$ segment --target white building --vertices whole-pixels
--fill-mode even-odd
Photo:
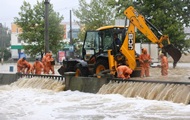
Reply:
[[[64,36],[63,40],[66,42],[70,42],[70,22],[63,22],[60,24],[64,26]],[[80,27],[76,22],[72,22],[72,38],[75,38],[73,39],[78,38],[78,34]]]
[[[19,59],[20,56],[21,58],[24,54],[23,43],[19,38],[18,36],[22,31],[23,30],[16,25],[16,24],[12,24],[11,27],[11,58],[15,60]]]

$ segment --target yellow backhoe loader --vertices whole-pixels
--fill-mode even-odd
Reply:
[[[141,68],[139,64],[138,56],[135,51],[135,30],[136,28],[143,34],[147,37],[147,39],[154,43],[158,44],[158,47],[162,49],[166,52],[172,57],[174,61],[174,65],[178,62],[181,57],[181,52],[177,49],[170,43],[169,38],[167,35],[162,35],[149,21],[145,19],[143,15],[139,14],[132,6],[123,11],[129,21],[129,25],[119,26],[105,26],[98,29],[94,31],[87,31],[85,37],[82,49],[82,58],[80,59],[75,59],[63,60],[63,66],[57,71],[62,75],[64,75],[64,72],[76,72],[76,76],[97,76],[101,73],[107,73],[110,75],[116,76],[116,71],[117,65],[120,60],[125,61],[126,65],[133,69],[133,73],[132,73],[131,77],[136,77],[140,76],[140,72]],[[119,35],[118,36],[122,42],[121,46],[118,46],[115,44],[113,36],[115,33]],[[161,34],[160,35],[159,37],[154,34],[156,33],[153,33],[152,28],[157,30],[157,32]],[[161,43],[166,40],[168,42],[167,46],[165,46]]]

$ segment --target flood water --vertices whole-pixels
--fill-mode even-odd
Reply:
[[[6,85],[0,86],[0,120],[154,120],[152,119],[159,120],[190,120],[190,105],[186,105],[181,103],[175,103],[168,101],[146,100],[142,98],[138,97],[132,98],[123,96],[119,94],[100,94],[84,93],[77,91],[62,91],[64,86],[60,86],[60,82],[48,82],[48,80],[44,80],[51,85],[49,87],[48,84],[41,84],[45,81],[41,82],[38,80],[35,82],[30,79],[23,78],[10,85]]]

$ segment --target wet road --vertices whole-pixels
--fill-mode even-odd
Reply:
[[[142,78],[137,78],[140,79],[145,80],[143,79],[150,80],[167,80],[182,81],[186,81],[190,82],[190,78],[189,80],[190,74],[190,63],[178,63],[176,68],[174,70],[172,63],[169,64],[168,76],[161,76],[161,69],[159,68],[150,68],[150,77]],[[16,63],[5,63],[4,65],[0,64],[0,73],[16,73],[17,69],[16,67]],[[59,75],[60,74],[56,71],[60,68],[61,65],[60,64],[56,64],[54,68],[55,68],[55,75]],[[154,63],[153,67],[154,66],[157,66],[158,63]],[[13,71],[11,72],[10,66],[11,67],[13,67]],[[130,78],[133,79],[138,79],[136,78]]]
[[[16,73],[17,72],[17,66],[16,66],[16,63],[4,63],[4,64],[0,64],[0,73]],[[59,73],[57,71],[61,65],[60,64],[56,64],[54,68],[55,68],[55,75],[59,75]],[[33,63],[32,63],[33,64]],[[13,69],[12,68],[13,68]],[[12,69],[12,70],[11,69]]]

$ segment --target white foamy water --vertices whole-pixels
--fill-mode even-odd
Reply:
[[[179,104],[166,101],[146,100],[139,98],[125,98],[124,96],[117,94],[108,94],[104,95],[98,94],[84,93],[77,91],[66,91],[56,92],[52,90],[41,89],[31,88],[21,88],[13,86],[5,85],[7,86],[0,86],[0,120],[141,120],[145,119],[151,120],[155,119],[157,120],[161,119],[172,120],[190,120],[190,105]]]

